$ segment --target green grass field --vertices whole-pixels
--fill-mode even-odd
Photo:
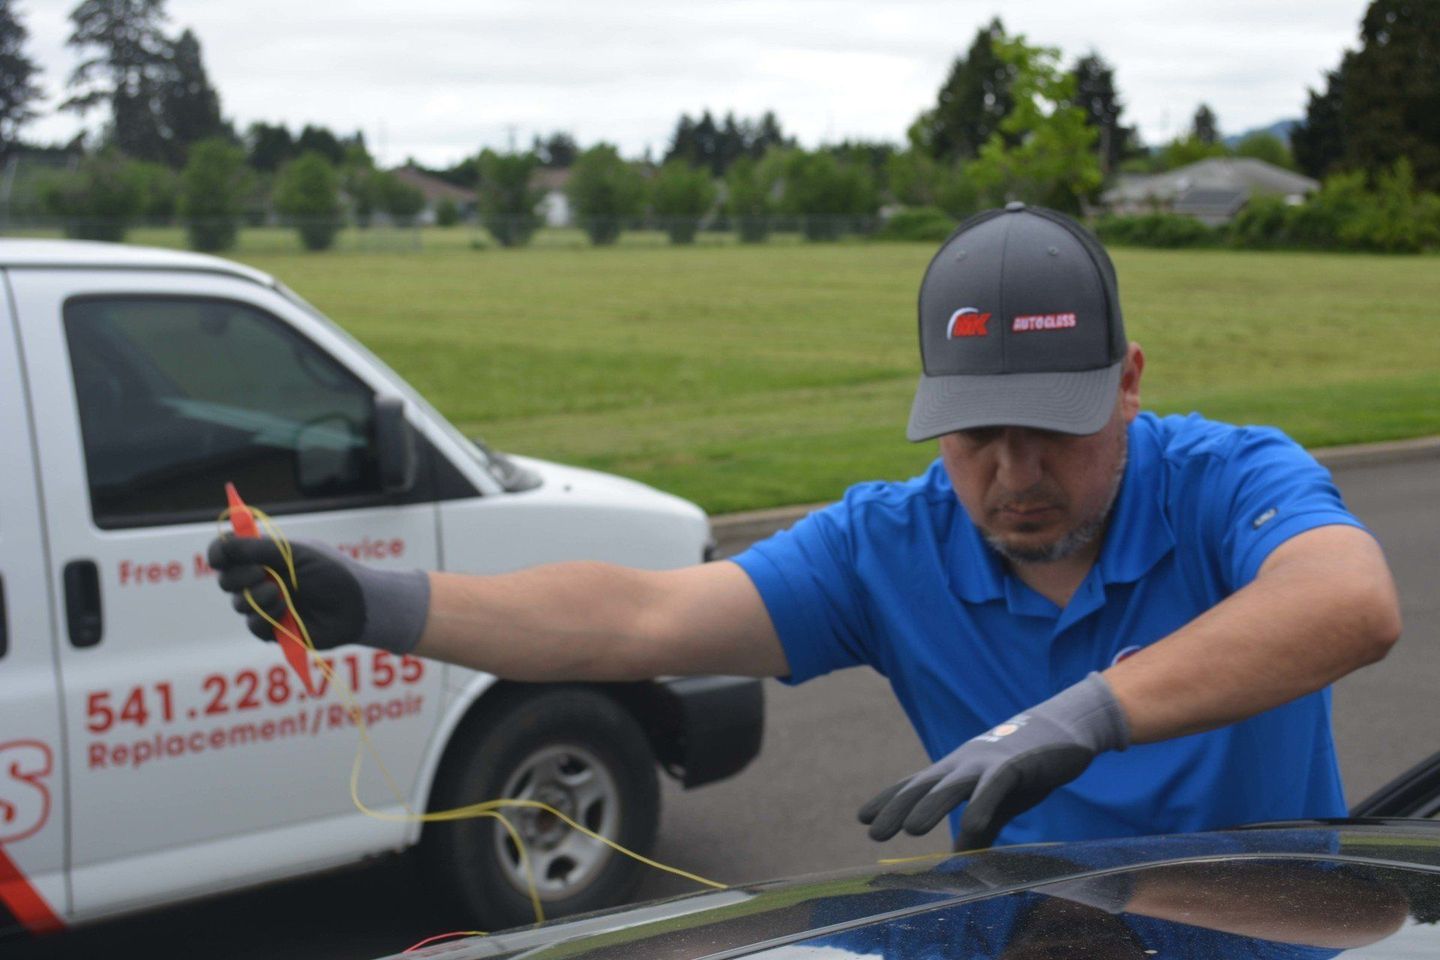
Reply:
[[[470,250],[468,230],[416,233],[418,251],[346,249],[312,256],[248,242],[236,256],[276,275],[370,345],[462,428],[504,449],[621,472],[692,499],[714,512],[827,500],[857,480],[908,477],[933,458],[933,444],[909,445],[902,436],[918,368],[914,314],[917,283],[933,250],[925,245],[868,244],[665,247],[642,236],[617,249],[591,249],[564,233],[527,250]],[[1440,434],[1440,258],[1119,250],[1115,254],[1129,333],[1148,353],[1143,392],[1147,407],[1160,412],[1200,411],[1217,419],[1278,425],[1311,446]]]

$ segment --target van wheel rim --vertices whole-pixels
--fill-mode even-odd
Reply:
[[[620,820],[620,793],[610,772],[592,752],[577,745],[550,745],[528,755],[506,782],[502,797],[535,801],[546,804],[588,829],[612,840],[616,837]],[[612,853],[602,842],[575,830],[546,809],[514,807],[500,810],[523,840],[538,893],[543,900],[555,900],[572,896],[592,881]],[[505,827],[497,821],[493,833],[496,856],[511,887],[528,896],[529,878],[518,847]]]

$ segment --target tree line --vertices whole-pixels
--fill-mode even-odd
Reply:
[[[568,170],[566,194],[576,221],[596,244],[613,242],[625,228],[660,227],[677,243],[692,242],[701,229],[735,230],[742,241],[759,242],[776,229],[797,230],[814,241],[879,230],[882,206],[889,234],[929,239],[977,209],[1015,198],[1079,214],[1092,209],[1104,185],[1120,173],[1156,173],[1214,156],[1255,157],[1320,178],[1351,177],[1331,194],[1355,198],[1357,189],[1392,197],[1400,184],[1411,191],[1420,245],[1427,245],[1428,194],[1440,188],[1440,5],[1414,0],[1372,0],[1362,24],[1359,49],[1346,53],[1322,92],[1311,91],[1305,119],[1293,130],[1294,155],[1282,139],[1263,132],[1227,147],[1212,108],[1201,103],[1186,131],[1166,144],[1146,147],[1125,115],[1112,67],[1094,50],[1065,65],[1060,52],[1008,34],[999,17],[981,27],[900,144],[860,141],[802,149],[772,112],[753,118],[703,112],[679,117],[661,159],[626,160],[610,143],[583,148],[566,132],[536,135],[528,151],[484,151],[431,174],[477,193],[476,215],[502,245],[523,245],[541,225],[539,175],[542,170]],[[341,137],[320,125],[307,125],[294,134],[283,125],[255,122],[240,134],[224,119],[193,31],[165,32],[164,0],[83,0],[71,14],[70,44],[83,53],[61,108],[85,114],[103,107],[108,121],[77,171],[43,185],[44,208],[78,235],[111,237],[128,222],[179,218],[191,225],[191,243],[202,249],[226,249],[240,224],[279,216],[300,226],[306,246],[327,247],[344,221],[365,227],[376,217],[411,223],[424,205],[422,194],[375,166],[361,133]],[[10,0],[0,0],[0,155],[13,150],[41,92]],[[1166,233],[1150,219],[1148,227],[1108,227],[1133,239]],[[437,218],[452,223],[463,211],[443,203]],[[1270,227],[1271,242],[1306,228]]]

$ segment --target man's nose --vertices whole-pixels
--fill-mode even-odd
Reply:
[[[997,446],[997,468],[998,478],[1006,489],[1017,491],[1028,490],[1042,479],[1042,445],[1034,431],[1019,427],[1007,427],[999,438]]]

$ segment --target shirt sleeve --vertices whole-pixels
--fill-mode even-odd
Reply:
[[[869,633],[861,584],[854,565],[852,502],[848,495],[846,500],[810,514],[790,528],[757,543],[732,559],[750,576],[762,598],[786,654],[791,673],[781,681],[795,684],[841,668],[874,663],[867,639]]]
[[[1208,520],[1219,535],[1220,560],[1231,589],[1236,591],[1253,580],[1269,555],[1281,544],[1300,533],[1326,525],[1346,525],[1364,529],[1363,525],[1348,511],[1328,471],[1300,446],[1276,429],[1248,427],[1237,429],[1226,454],[1214,460],[1203,485],[1209,502]]]

